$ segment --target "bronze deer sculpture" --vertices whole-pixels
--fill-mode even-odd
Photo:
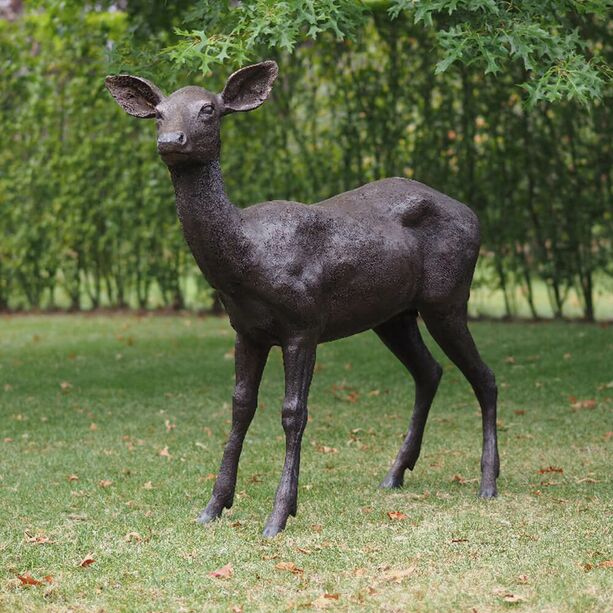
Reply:
[[[284,529],[289,515],[296,515],[301,441],[307,421],[307,400],[318,344],[372,329],[414,377],[415,401],[409,431],[382,485],[385,489],[401,487],[406,468],[413,469],[419,455],[426,419],[443,372],[421,339],[416,319],[419,312],[432,336],[472,385],[482,411],[483,435],[481,497],[495,497],[499,463],[496,426],[497,389],[492,371],[483,363],[467,326],[467,301],[480,243],[478,218],[467,206],[419,182],[400,178],[379,180],[313,205],[284,201],[265,202],[241,210],[232,204],[225,192],[220,163],[220,122],[224,115],[256,109],[267,99],[279,71],[275,62],[267,61],[240,69],[229,77],[221,95],[196,87],[185,87],[168,96],[148,80],[128,75],[108,76],[105,85],[117,102],[129,115],[157,120],[157,150],[168,167],[175,189],[177,210],[187,242],[203,274],[220,295],[236,333],[235,360],[236,379],[232,408],[232,425],[210,501],[199,517],[201,524],[212,521],[233,505],[239,459],[244,439],[255,412],[261,376],[272,345],[282,347],[285,376],[285,396],[282,409],[282,424],[286,439],[285,461],[273,509],[263,534],[271,537]]]

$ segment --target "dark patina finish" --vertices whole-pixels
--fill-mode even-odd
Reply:
[[[478,217],[463,204],[419,182],[398,178],[379,180],[313,205],[278,200],[259,204],[240,210],[226,196],[219,162],[221,117],[227,114],[255,109],[267,99],[278,71],[276,63],[268,61],[241,69],[230,76],[221,95],[196,87],[185,87],[166,97],[154,84],[134,76],[110,76],[105,86],[124,110],[135,117],[157,119],[158,149],[171,174],[176,194],[176,206],[186,239],[203,274],[220,294],[236,333],[236,383],[233,397],[232,426],[210,502],[198,517],[202,524],[218,518],[233,502],[239,458],[245,435],[256,410],[259,383],[271,346],[282,347],[285,373],[285,395],[281,419],[286,438],[286,458],[274,505],[263,534],[273,536],[284,529],[288,516],[296,514],[301,440],[307,421],[307,400],[318,344],[372,329],[415,379],[415,403],[409,431],[382,487],[401,487],[406,468],[413,469],[419,455],[426,419],[443,371],[421,339],[416,319],[419,312],[432,336],[471,383],[482,409],[483,437],[481,497],[494,498],[499,467],[496,433],[496,387],[493,373],[482,361],[467,326],[467,300],[480,243]]]

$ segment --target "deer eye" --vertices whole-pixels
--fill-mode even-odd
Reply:
[[[211,104],[204,104],[201,108],[199,112],[199,117],[210,117],[214,112],[214,106]]]

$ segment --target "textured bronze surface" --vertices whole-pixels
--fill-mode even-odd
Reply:
[[[382,487],[402,487],[405,469],[413,469],[419,455],[426,419],[443,371],[421,339],[416,319],[419,312],[432,336],[470,382],[482,409],[483,437],[481,497],[495,497],[499,464],[496,433],[496,386],[493,373],[482,361],[467,326],[467,300],[480,243],[478,218],[467,206],[417,181],[395,178],[379,180],[313,205],[278,200],[262,203],[240,210],[226,196],[219,160],[221,117],[229,113],[253,110],[267,100],[278,71],[276,63],[269,61],[243,68],[230,76],[221,95],[196,87],[185,87],[166,97],[155,85],[141,78],[124,75],[107,77],[106,86],[123,110],[138,118],[157,118],[159,153],[169,168],[176,194],[176,207],[188,245],[207,280],[219,292],[236,333],[236,383],[233,397],[232,426],[210,502],[198,517],[201,523],[212,521],[233,504],[239,458],[245,436],[254,415],[261,376],[271,345],[282,347],[286,382],[281,421],[286,435],[286,458],[274,505],[263,534],[273,536],[284,529],[288,516],[296,514],[301,440],[307,421],[307,401],[318,343],[373,329],[415,379],[415,402],[409,431]]]

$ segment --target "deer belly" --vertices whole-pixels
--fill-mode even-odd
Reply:
[[[345,274],[334,282],[328,284],[322,296],[326,313],[322,340],[330,340],[347,336],[369,329],[389,319],[398,313],[410,308],[416,293],[417,275],[411,262],[394,262],[385,268],[378,267],[370,269],[367,265],[350,275]]]

